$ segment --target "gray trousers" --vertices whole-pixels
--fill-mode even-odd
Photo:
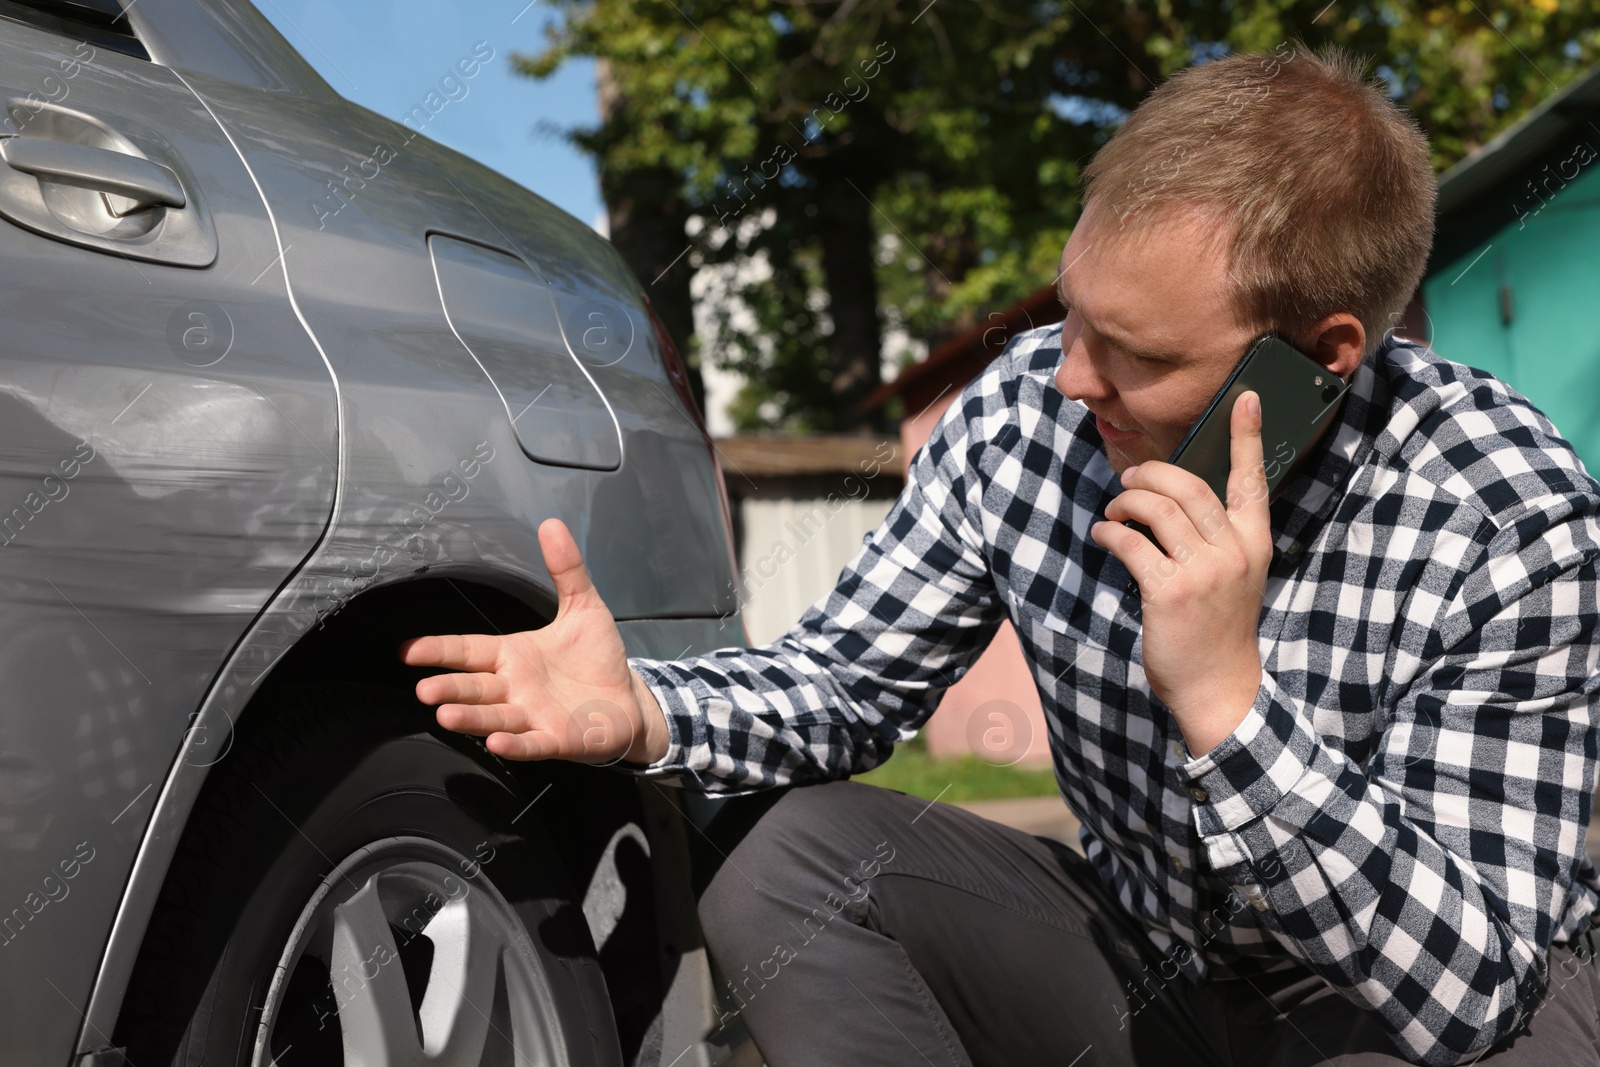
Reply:
[[[1086,860],[1064,845],[991,822],[963,809],[856,782],[840,781],[791,789],[764,814],[721,867],[700,900],[700,916],[731,1015],[740,1013],[769,1067],[874,1067],[892,1065],[1046,1067],[1200,1064],[1221,1067],[1297,1067],[1319,1064],[1361,1067],[1406,1063],[1376,1022],[1307,970],[1201,983],[1158,977],[1164,959],[1104,887]],[[1522,1032],[1473,1061],[1497,1066],[1600,1065],[1600,1023],[1593,946],[1586,937],[1573,948],[1558,945],[1551,952],[1551,992]]]

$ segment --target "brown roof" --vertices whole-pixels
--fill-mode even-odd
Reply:
[[[969,329],[932,349],[926,359],[908,367],[895,379],[878,388],[862,402],[862,410],[871,410],[895,396],[903,397],[908,411],[925,408],[951,389],[962,387],[979,375],[1018,333],[1041,326],[1060,322],[1065,316],[1052,285],[1047,285],[1001,311],[993,313]]]
[[[881,468],[897,474],[901,468],[901,450],[898,438],[861,435],[820,434],[790,437],[749,435],[715,439],[727,476],[734,477],[736,471],[751,477],[793,476],[861,472],[875,463]]]

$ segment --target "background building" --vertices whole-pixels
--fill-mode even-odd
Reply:
[[[1594,69],[1565,86],[1488,144],[1440,176],[1436,243],[1421,293],[1426,335],[1441,356],[1489,371],[1507,381],[1541,408],[1576,448],[1592,472],[1600,466],[1600,317],[1593,314],[1600,295],[1600,167],[1600,69]]]
[[[833,587],[843,567],[860,550],[862,538],[879,525],[903,486],[904,461],[900,444],[894,438],[850,435],[817,435],[805,437],[740,436],[718,439],[716,443],[734,515],[736,549],[741,576],[740,598],[749,639],[756,644],[769,643],[793,626],[805,609]],[[738,634],[729,633],[729,645],[743,641]]]

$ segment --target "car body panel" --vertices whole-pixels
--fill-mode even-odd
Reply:
[[[11,261],[13,311],[1,400],[12,415],[0,429],[0,486],[21,500],[54,464],[78,462],[71,498],[49,503],[22,535],[57,521],[49,542],[0,548],[0,580],[14,604],[0,674],[21,713],[0,714],[8,762],[0,763],[0,836],[18,859],[0,868],[0,886],[17,905],[76,860],[70,901],[48,904],[8,946],[0,981],[0,1045],[15,1062],[61,1063],[107,1046],[151,909],[196,796],[262,681],[287,652],[364,591],[430,574],[491,586],[531,604],[554,604],[534,532],[547,516],[566,520],[633,650],[672,656],[731,643],[738,631],[730,561],[708,443],[668,377],[640,287],[613,248],[586,226],[494,172],[333,94],[253,9],[234,0],[140,0],[129,16],[156,63],[101,52],[75,76],[69,106],[88,107],[120,85],[125,98],[98,109],[156,156],[168,139],[210,208],[220,245],[216,263],[202,270],[133,263],[0,223],[0,255]],[[622,463],[612,471],[539,463],[524,452],[500,391],[450,327],[427,248],[430,232],[517,256],[547,283],[567,352],[603,397]],[[6,23],[0,35],[0,80],[74,52],[75,41]],[[703,957],[675,977],[673,1038],[700,1030],[708,1007]],[[180,137],[167,113],[138,98],[139,87],[157,86],[194,129]],[[143,278],[183,273],[170,294]],[[210,347],[225,332],[232,342],[219,362]],[[92,460],[73,451],[94,431]]]
[[[333,377],[292,311],[263,204],[227,138],[173,71],[14,22],[0,26],[0,90],[12,104],[9,136],[44,138],[89,119],[172,170],[215,227],[217,254],[205,270],[151,262],[0,222],[6,338],[0,349],[0,584],[7,610],[0,614],[0,683],[9,697],[0,720],[0,959],[0,1043],[8,1063],[63,1063],[76,1038],[99,960],[149,815],[196,709],[229,652],[311,550],[331,518],[337,475],[338,421]]]
[[[323,556],[333,563],[320,577],[339,581],[341,562],[370,559],[378,545],[393,548],[396,562],[379,567],[386,575],[448,559],[499,568],[548,583],[532,533],[550,515],[567,520],[585,553],[591,573],[619,618],[723,615],[733,607],[715,478],[706,443],[666,377],[654,332],[646,329],[639,286],[612,247],[586,226],[502,177],[402,126],[333,96],[285,100],[192,73],[185,78],[233,136],[275,214],[297,303],[335,370],[340,385],[344,432],[340,505]],[[538,463],[522,455],[507,409],[493,383],[454,334],[439,297],[427,241],[434,232],[512,254],[536,269],[551,289],[565,330],[589,308],[607,309],[618,332],[633,332],[632,352],[621,359],[584,361],[620,426],[626,459],[617,471],[584,471]],[[469,500],[443,479],[484,443],[496,458],[486,462]],[[311,561],[306,579],[315,578],[322,561]]]

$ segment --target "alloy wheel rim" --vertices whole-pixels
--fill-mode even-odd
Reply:
[[[417,837],[391,837],[359,848],[322,879],[299,915],[275,969],[262,1010],[251,1064],[259,1067],[304,1067],[341,1063],[346,1067],[549,1067],[564,1065],[558,1019],[545,969],[516,912],[475,862],[439,842]]]

